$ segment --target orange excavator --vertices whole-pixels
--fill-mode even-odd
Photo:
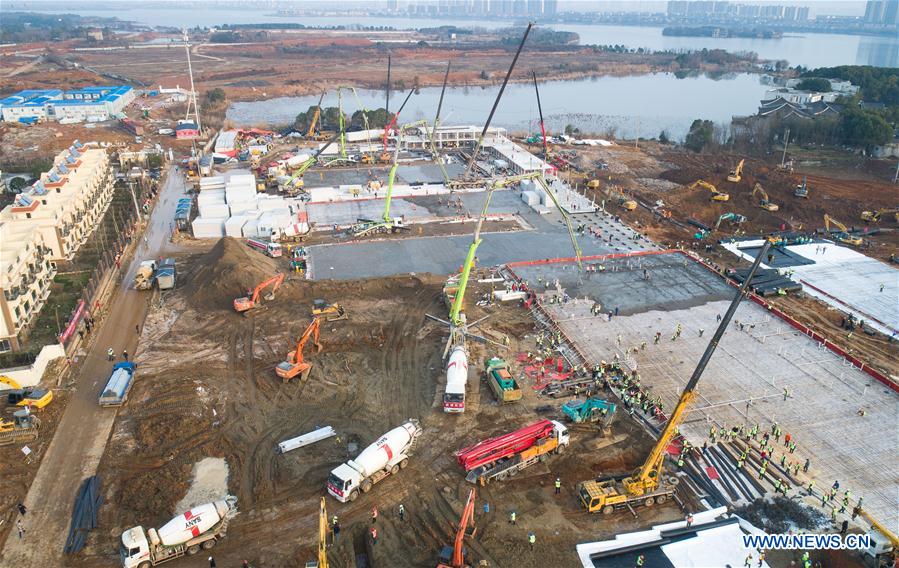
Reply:
[[[301,380],[305,379],[311,369],[312,364],[305,361],[303,355],[303,348],[311,336],[317,353],[321,351],[322,347],[319,341],[319,336],[320,318],[315,317],[299,339],[295,350],[288,353],[287,360],[278,364],[275,369],[277,376],[281,377],[284,382],[288,382],[295,377],[300,376]]]
[[[474,537],[476,532],[476,527],[474,521],[474,512],[476,493],[476,489],[471,489],[466,505],[463,512],[452,549],[445,547],[441,554],[441,561],[437,564],[437,568],[469,568],[470,565],[465,562],[465,552],[463,546],[465,536]],[[471,530],[467,529],[469,524],[471,524]]]
[[[279,273],[272,277],[262,282],[244,296],[239,297],[234,299],[233,305],[236,312],[246,314],[260,305],[259,301],[260,293],[269,286],[273,286],[272,290],[269,294],[265,296],[266,301],[274,299],[274,294],[283,282],[285,277],[283,273]]]

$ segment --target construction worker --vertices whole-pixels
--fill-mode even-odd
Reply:
[[[765,475],[765,471],[766,471],[764,466],[762,466],[759,470],[759,480],[761,480],[763,479]]]
[[[786,458],[786,454],[783,454],[781,458],[780,463],[781,468],[784,468],[785,466]]]
[[[790,442],[789,449],[789,453],[792,454],[793,454],[796,448],[796,446],[795,442]]]
[[[744,567],[746,568],[750,568],[752,563],[753,558],[751,553],[745,558],[744,563]]]
[[[792,437],[790,433],[787,433],[784,438],[784,446],[787,447],[788,447],[792,439]]]
[[[370,528],[370,532],[372,540],[372,544],[376,546],[378,538],[378,533],[376,527],[373,526]]]
[[[804,551],[801,557],[801,561],[804,563],[805,563],[809,561],[809,553],[808,551]]]
[[[110,346],[107,351],[107,356],[109,361],[113,361],[115,357],[115,352]]]
[[[398,507],[398,512],[400,520],[400,521],[404,521],[405,519],[405,508],[403,504],[401,502]]]
[[[645,562],[645,556],[641,554],[636,559],[636,560],[635,564],[636,568],[641,568],[644,566]]]
[[[805,461],[805,463],[803,466],[803,472],[808,472],[810,465],[810,460],[808,457]]]
[[[516,525],[516,521],[517,515],[515,511],[511,511],[509,517],[509,524],[514,525],[512,526]]]
[[[781,492],[781,482],[780,480],[775,478],[774,485],[775,493],[777,493]]]
[[[531,550],[534,548],[536,540],[536,536],[534,532],[529,532],[528,535],[528,540]]]
[[[813,493],[814,484],[814,480],[810,481],[807,487],[808,494],[810,497]]]
[[[757,566],[760,568],[763,566],[765,559],[765,554],[762,550],[759,554],[758,562]]]
[[[373,506],[371,512],[371,520],[372,524],[375,524],[377,520],[378,516],[378,510],[376,506]]]
[[[556,495],[560,494],[561,488],[561,481],[559,477],[558,476],[555,480],[554,484],[555,488],[555,493]]]
[[[683,453],[682,453],[678,455],[677,466],[680,470],[681,469],[683,468],[685,464],[683,456]]]

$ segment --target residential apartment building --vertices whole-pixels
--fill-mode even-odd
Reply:
[[[19,349],[21,332],[28,328],[43,305],[49,291],[49,283],[55,274],[55,261],[70,260],[101,221],[112,200],[115,178],[105,149],[87,147],[77,142],[55,157],[53,168],[26,190],[16,196],[15,201],[0,211],[0,298],[0,351]]]
[[[56,273],[56,266],[50,259],[51,254],[38,227],[28,223],[21,223],[5,219],[0,221],[0,352],[15,351],[21,349],[20,338],[21,332],[28,329],[45,303],[50,291],[50,283]]]

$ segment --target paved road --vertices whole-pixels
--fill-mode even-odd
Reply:
[[[345,280],[416,272],[420,273],[451,274],[458,270],[471,243],[471,236],[448,237],[444,236],[373,241],[308,247],[312,278]],[[489,209],[491,213],[518,213],[534,229],[525,231],[485,234],[477,252],[481,267],[513,262],[575,256],[564,222],[559,214],[538,215],[520,201],[517,192],[504,191],[495,193]],[[634,240],[635,233],[628,227],[601,213],[574,215],[573,224],[583,223],[599,227],[605,237],[613,236],[613,243],[584,234],[578,240],[584,256],[657,248],[645,239]],[[466,210],[477,214],[483,206],[484,193],[462,195]],[[436,198],[415,198],[410,201],[441,215],[453,215],[447,208],[435,207]]]
[[[144,258],[157,256],[165,251],[177,200],[185,190],[182,177],[171,170],[146,232],[147,242],[141,242],[121,284],[110,299],[106,314],[96,332],[97,336],[76,377],[71,398],[25,501],[29,509],[25,520],[26,538],[20,542],[15,530],[11,531],[0,556],[0,565],[21,568],[44,568],[64,565],[63,550],[76,493],[84,478],[94,474],[105,449],[116,414],[115,409],[101,409],[96,402],[110,372],[112,364],[107,360],[106,351],[111,346],[119,355],[124,348],[132,355],[138,342],[135,326],[143,323],[147,310],[147,294],[128,289],[139,262]]]

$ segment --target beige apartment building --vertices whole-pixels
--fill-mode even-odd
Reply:
[[[55,158],[53,168],[31,187],[16,196],[15,202],[0,211],[0,334],[0,352],[19,349],[22,332],[32,323],[47,297],[50,282],[55,274],[55,261],[70,260],[101,220],[112,200],[115,180],[106,151],[98,148],[89,148],[77,142]]]

